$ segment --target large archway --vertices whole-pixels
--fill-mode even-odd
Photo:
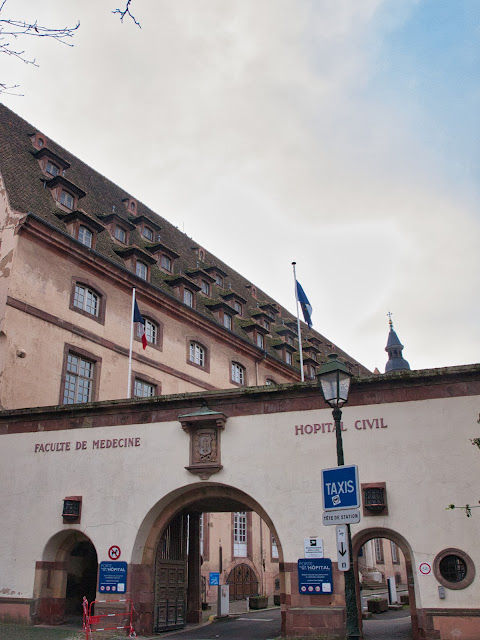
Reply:
[[[181,625],[185,622],[199,622],[201,618],[202,595],[200,538],[199,534],[201,514],[209,514],[254,512],[261,518],[274,538],[278,555],[278,566],[282,566],[283,556],[281,544],[273,522],[261,505],[249,495],[233,487],[216,483],[196,483],[175,490],[163,498],[150,510],[139,529],[133,551],[130,575],[132,596],[136,603],[140,603],[138,631],[145,633]],[[180,531],[186,518],[189,522],[188,556],[180,549],[169,548],[168,533],[172,527]],[[175,585],[164,582],[169,574],[175,583],[181,584],[184,571],[188,577],[186,587],[185,621],[182,621],[182,594],[175,590]],[[227,582],[229,570],[221,579],[223,584]],[[281,591],[284,586],[280,570]],[[168,593],[172,594],[170,600],[166,597]],[[172,569],[168,575],[168,566]]]
[[[379,527],[366,529],[356,534],[352,540],[352,546],[354,561],[355,575],[358,581],[359,570],[358,563],[358,556],[361,549],[367,542],[373,539],[380,539],[385,538],[395,543],[401,550],[405,559],[405,565],[407,576],[407,582],[410,610],[413,640],[419,640],[419,627],[415,593],[414,578],[412,562],[412,551],[408,542],[401,534],[389,529]],[[357,599],[359,615],[359,621],[360,629],[362,630],[362,618],[361,614],[362,608],[361,602],[360,589],[357,587]]]
[[[36,609],[34,615],[34,624],[62,624],[67,616],[80,617],[82,613],[82,601],[84,596],[90,599],[95,599],[98,568],[98,562],[96,550],[91,540],[82,532],[70,529],[58,533],[51,537],[45,546],[41,561],[36,562],[34,595],[36,599]]]

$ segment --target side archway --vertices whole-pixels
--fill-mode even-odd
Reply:
[[[419,640],[419,623],[416,603],[414,583],[414,577],[412,559],[413,556],[411,547],[407,540],[400,534],[393,530],[380,527],[376,527],[363,530],[356,534],[352,540],[352,549],[354,561],[354,573],[358,582],[358,555],[362,546],[370,540],[376,538],[385,538],[390,540],[399,546],[405,558],[405,562],[407,575],[407,582],[411,616],[412,628],[412,636],[413,640]],[[362,629],[360,588],[356,588],[359,616],[359,627]]]
[[[84,595],[89,599],[95,599],[98,568],[98,560],[96,550],[91,540],[82,532],[70,529],[59,532],[50,538],[46,544],[42,556],[42,560],[36,562],[34,588],[35,609],[33,618],[34,624],[61,624],[67,615],[79,616],[82,612],[82,600]]]

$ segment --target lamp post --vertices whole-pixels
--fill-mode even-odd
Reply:
[[[329,354],[329,361],[320,368],[318,376],[324,398],[327,404],[333,409],[332,413],[335,425],[337,460],[337,466],[344,466],[343,444],[341,427],[342,407],[347,402],[352,375],[344,364],[337,360],[337,354]],[[344,572],[345,590],[347,638],[353,640],[361,637],[358,624],[358,612],[355,587],[355,582],[350,525],[347,524],[348,544],[351,561],[349,570]]]

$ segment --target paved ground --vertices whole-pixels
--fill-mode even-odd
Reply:
[[[387,613],[375,616],[376,619],[363,622],[364,640],[412,640],[411,627],[411,620],[409,610],[396,613],[393,615]]]
[[[209,624],[209,617],[216,615],[216,605],[204,612],[202,625],[189,625],[186,630],[154,636],[154,640],[164,637],[175,638],[179,640],[204,640],[208,639],[221,640],[247,639],[252,640],[268,639],[278,637],[280,633],[280,616],[279,607],[270,607],[269,609],[247,614],[245,601],[230,602],[230,618],[224,621]],[[81,630],[81,621],[78,619],[60,627],[31,627],[20,625],[0,624],[0,640],[85,640],[85,634]],[[364,640],[411,640],[411,624],[409,610],[403,610],[376,615],[373,620],[363,621]],[[125,640],[125,634],[105,633],[96,632],[91,640]],[[138,640],[153,640],[144,637]]]

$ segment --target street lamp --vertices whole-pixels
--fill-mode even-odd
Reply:
[[[341,408],[347,402],[352,375],[345,365],[337,360],[337,354],[329,354],[329,361],[320,368],[318,376],[325,402],[333,409],[332,413],[335,425],[337,460],[337,466],[344,466],[344,460],[341,421],[342,413]],[[351,640],[361,637],[358,624],[358,612],[355,588],[355,582],[350,525],[347,525],[348,544],[350,557],[350,567],[348,571],[344,572],[345,590],[347,638]]]

